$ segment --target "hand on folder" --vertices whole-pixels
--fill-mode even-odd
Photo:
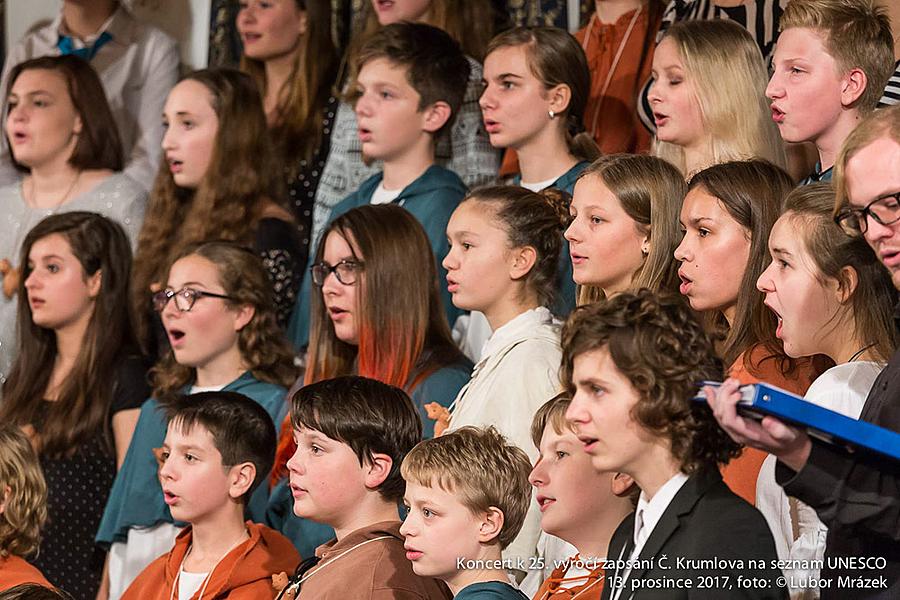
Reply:
[[[772,416],[765,416],[761,421],[739,415],[736,407],[741,397],[739,392],[740,382],[730,377],[717,388],[705,386],[703,391],[716,419],[722,428],[737,442],[773,454],[783,463],[795,471],[800,471],[808,459],[811,448],[811,443],[806,432],[790,426]]]

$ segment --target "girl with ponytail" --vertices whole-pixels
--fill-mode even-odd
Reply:
[[[498,186],[477,189],[469,194],[452,215],[447,231],[450,249],[442,264],[448,271],[447,284],[455,306],[463,310],[480,311],[485,315],[492,331],[470,381],[460,392],[450,410],[449,429],[454,430],[467,425],[482,426],[494,425],[511,442],[523,449],[534,463],[538,455],[530,437],[531,422],[538,408],[560,391],[558,372],[561,359],[558,324],[550,310],[557,293],[555,279],[562,241],[562,232],[568,221],[568,195],[552,188],[539,193],[520,187]],[[522,531],[506,550],[504,556],[528,558],[534,555],[540,528],[538,509],[535,504],[529,511]],[[447,423],[437,423],[435,432],[443,430]]]

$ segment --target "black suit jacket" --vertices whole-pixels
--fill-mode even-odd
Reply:
[[[618,600],[683,599],[782,599],[788,597],[786,588],[776,582],[781,573],[776,564],[777,556],[773,537],[763,516],[752,506],[729,490],[716,469],[692,475],[677,493],[652,531],[629,574],[624,578],[627,562],[633,550],[634,513],[626,518],[613,535],[607,556],[606,579],[602,599],[607,600],[614,597],[614,588],[618,585],[624,586]]]

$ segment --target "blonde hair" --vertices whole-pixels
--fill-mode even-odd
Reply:
[[[40,544],[40,531],[47,519],[47,486],[37,456],[25,434],[15,425],[0,425],[0,503],[4,498],[6,489],[11,490],[5,500],[3,511],[0,515],[0,557],[6,557],[10,555],[27,556],[36,552]]]
[[[865,118],[850,134],[844,141],[835,163],[834,184],[836,194],[834,214],[837,215],[844,207],[848,201],[846,174],[847,163],[862,149],[878,139],[885,138],[892,139],[895,143],[900,144],[900,104],[876,111]]]
[[[597,177],[618,200],[626,214],[633,220],[638,230],[648,235],[651,242],[649,251],[645,257],[643,263],[632,276],[631,289],[648,288],[654,291],[675,291],[679,280],[677,274],[678,264],[672,258],[682,236],[678,223],[681,204],[687,192],[687,186],[682,175],[672,164],[660,158],[644,155],[614,154],[602,157],[589,166],[580,174],[579,179],[591,176]],[[604,299],[605,295],[599,287],[587,285],[579,287],[578,305],[586,304]]]
[[[890,21],[885,8],[877,5],[873,0],[792,0],[785,9],[780,21],[780,32],[792,28],[804,28],[813,30],[822,36],[826,51],[834,58],[843,73],[858,67],[867,75],[866,88],[854,104],[859,111],[865,114],[875,109],[884,88],[894,69],[893,40]]]
[[[495,427],[480,428],[467,426],[436,438],[420,442],[408,453],[401,467],[401,475],[407,482],[429,487],[437,487],[456,496],[460,502],[476,515],[494,507],[502,511],[504,518],[503,528],[496,539],[503,550],[517,537],[523,523],[531,498],[531,486],[528,480],[531,469],[530,461],[522,449],[510,443]]]
[[[786,165],[785,151],[779,131],[772,119],[765,93],[768,75],[763,57],[753,37],[747,30],[733,22],[724,20],[682,21],[668,29],[663,39],[670,39],[675,43],[687,76],[691,81],[700,110],[708,144],[709,160],[703,167],[729,161],[762,158],[781,167]],[[669,161],[687,176],[683,147],[671,143],[656,141],[654,154]]]

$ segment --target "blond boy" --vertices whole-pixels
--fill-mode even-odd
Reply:
[[[781,31],[773,58],[773,73],[765,94],[771,100],[772,116],[786,142],[812,142],[816,147],[819,156],[815,171],[801,183],[829,180],[836,156],[844,140],[864,116],[874,110],[894,67],[892,34],[889,20],[883,7],[878,7],[874,0],[792,0],[786,8],[780,22]]]
[[[486,597],[498,600],[523,600],[528,598],[509,583],[507,569],[525,570],[528,565],[508,565],[500,553],[517,535],[523,523],[531,496],[528,476],[531,466],[524,451],[508,442],[495,428],[464,427],[451,433],[419,443],[404,460],[401,473],[407,484],[404,500],[409,512],[400,531],[405,537],[406,556],[411,561],[416,575],[439,578],[448,585],[456,600],[469,600]]]

